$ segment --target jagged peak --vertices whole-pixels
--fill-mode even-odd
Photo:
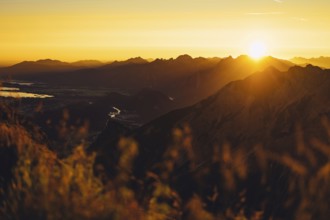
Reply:
[[[311,65],[313,64],[309,64],[304,67],[296,65],[290,68],[289,71],[290,72],[296,72],[305,71],[309,73],[316,73],[324,71],[322,70],[323,69],[317,66]]]
[[[187,54],[185,54],[178,56],[176,59],[176,60],[181,61],[190,61],[194,59],[189,55]]]
[[[245,54],[239,56],[235,59],[238,60],[250,60],[248,61],[252,60],[251,57]]]
[[[63,62],[59,60],[47,59],[39,59],[41,60],[37,60],[36,63],[47,64],[58,64],[59,63],[64,64],[65,63],[66,65],[66,62]]]
[[[127,60],[126,61],[126,62],[133,63],[148,63],[148,61],[144,59],[139,56],[140,57],[134,57]]]

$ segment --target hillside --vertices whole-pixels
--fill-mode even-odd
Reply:
[[[258,212],[265,219],[302,219],[307,215],[314,219],[326,219],[329,213],[327,207],[329,192],[328,186],[330,145],[329,141],[330,131],[330,71],[309,65],[305,67],[295,66],[283,72],[271,67],[240,80],[231,82],[210,97],[192,106],[173,111],[139,128],[131,130],[116,120],[109,120],[107,126],[88,150],[97,153],[96,166],[102,166],[109,176],[116,175],[116,164],[119,160],[120,151],[116,146],[121,143],[121,137],[133,138],[139,147],[139,154],[134,164],[133,173],[137,179],[152,179],[170,184],[171,188],[178,194],[184,203],[199,195],[207,210],[213,213],[223,213],[229,209],[236,213],[240,211],[251,218]]]
[[[62,145],[53,145],[51,133],[43,133],[29,117],[21,117],[20,112],[6,105],[1,109],[0,138],[1,161],[0,182],[1,218],[30,219],[60,218],[65,219],[111,219],[115,218],[122,219],[211,219],[276,219],[287,220],[304,218],[326,220],[329,215],[329,177],[330,95],[330,71],[310,65],[304,67],[293,66],[287,71],[280,71],[272,66],[243,78],[228,83],[211,96],[196,104],[166,114],[139,128],[124,122],[120,114],[101,121],[113,106],[131,108],[143,118],[152,118],[164,113],[176,100],[158,91],[144,89],[133,95],[114,93],[87,102],[79,99],[67,108],[75,114],[55,109],[43,115],[41,107],[36,109],[39,119],[52,127],[54,133],[59,132],[56,141]],[[80,119],[86,116],[93,120],[91,128],[99,123],[105,123],[105,128],[90,146],[89,125]],[[236,59],[229,58],[219,66],[239,60],[242,65],[236,69],[254,69],[252,63],[243,56]],[[71,122],[84,122],[75,127]]]
[[[279,152],[290,152],[295,144],[295,135],[299,125],[306,135],[306,141],[311,137],[318,137],[324,140],[326,135],[321,124],[322,117],[330,117],[330,75],[329,70],[324,70],[310,65],[304,68],[300,67],[292,67],[286,72],[281,72],[273,68],[254,74],[242,80],[231,82],[212,96],[193,106],[171,112],[136,130],[132,134],[148,154],[140,157],[151,159],[143,161],[151,164],[159,159],[171,141],[172,128],[188,124],[192,131],[194,149],[199,161],[206,160],[211,157],[213,146],[229,143],[233,146],[251,149],[258,144]],[[109,144],[106,139],[97,141],[94,147],[101,148]]]

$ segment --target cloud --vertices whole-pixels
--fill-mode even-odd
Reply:
[[[283,0],[272,0],[278,3],[283,3]]]
[[[253,12],[251,13],[246,13],[246,15],[256,15],[254,16],[263,15],[276,15],[285,14],[282,12]]]

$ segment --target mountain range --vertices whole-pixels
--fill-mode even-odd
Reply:
[[[192,143],[197,161],[202,162],[211,159],[214,145],[222,146],[229,143],[235,150],[243,147],[252,152],[254,147],[260,145],[274,152],[295,153],[297,130],[303,132],[305,140],[308,146],[314,136],[326,142],[328,136],[322,123],[323,119],[330,117],[330,70],[323,70],[318,67],[310,65],[305,67],[292,67],[287,71],[280,71],[272,67],[260,72],[251,75],[242,80],[233,81],[226,85],[210,97],[189,107],[173,111],[133,131],[122,126],[115,121],[109,122],[107,127],[100,135],[91,149],[103,151],[102,155],[110,155],[112,150],[108,146],[115,146],[116,137],[123,134],[132,137],[137,140],[141,149],[141,163],[137,167],[150,167],[160,159],[167,148],[172,142],[172,132],[174,128],[189,126],[193,139]],[[327,158],[320,156],[324,160]]]
[[[1,128],[6,135],[1,135],[3,146],[11,146],[16,141],[26,147],[22,140],[36,139],[39,143],[45,143],[59,161],[66,161],[71,155],[80,161],[81,156],[94,158],[89,165],[88,176],[98,176],[97,183],[103,182],[116,191],[120,183],[134,192],[138,201],[149,206],[154,201],[163,205],[196,206],[189,202],[194,198],[200,198],[200,207],[219,217],[223,213],[243,213],[247,218],[256,219],[302,219],[295,213],[312,213],[314,219],[327,219],[329,191],[328,187],[330,144],[330,70],[309,64],[296,65],[292,62],[271,57],[255,60],[246,56],[219,58],[193,58],[188,55],[182,55],[174,59],[158,59],[151,61],[139,57],[105,64],[90,60],[72,63],[50,60],[40,60],[36,62],[25,62],[0,70],[0,77],[4,79],[4,87],[13,91],[48,94],[55,96],[44,100],[1,97],[5,104],[0,106]],[[2,147],[0,177],[6,180],[0,184],[7,187],[13,177],[11,171],[17,161],[16,150],[12,147]],[[78,145],[78,154],[72,153],[73,147]],[[148,195],[161,193],[153,200]],[[35,160],[23,159],[28,164]],[[179,198],[175,204],[173,197]],[[6,80],[9,76],[14,81]],[[87,155],[82,147],[87,149]]]
[[[133,94],[143,89],[147,88],[160,91],[166,95],[171,97],[177,101],[179,107],[187,106],[195,103],[211,95],[224,85],[234,80],[242,79],[257,71],[261,71],[270,66],[272,66],[280,70],[285,70],[295,65],[291,62],[271,57],[266,57],[257,62],[246,56],[240,56],[236,58],[229,57],[221,59],[219,58],[193,58],[188,55],[182,55],[174,59],[159,59],[149,62],[139,57],[119,62],[115,62],[97,67],[82,68],[82,64],[78,65],[52,60],[42,60],[35,62],[25,62],[6,68],[0,69],[0,78],[5,79],[9,77],[15,80],[36,81],[54,85],[75,87],[80,86],[116,88],[129,92]]]
[[[326,57],[323,56],[316,58],[311,58],[295,57],[289,60],[292,62],[298,65],[302,65],[305,66],[309,64],[310,64],[324,68],[330,68],[330,57]]]

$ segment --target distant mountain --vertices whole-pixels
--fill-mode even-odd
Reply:
[[[0,68],[0,78],[5,78],[9,76],[12,78],[16,78],[34,76],[39,74],[48,73],[52,73],[69,72],[81,69],[99,67],[105,65],[105,64],[99,61],[95,60],[83,60],[70,63],[57,60],[47,59],[32,61],[25,61],[8,67],[4,67]]]
[[[74,62],[73,62],[70,64],[78,67],[83,67],[87,68],[92,67],[99,67],[103,65],[106,65],[102,62],[97,60],[82,60]]]
[[[229,82],[242,79],[258,71],[262,71],[269,67],[273,67],[279,70],[284,71],[295,65],[288,61],[278,59],[271,57],[266,57],[258,61],[256,61],[245,55],[243,55],[235,58],[230,57],[220,60],[214,68],[210,70],[195,73],[177,83],[173,83],[169,87],[168,93],[174,97],[179,96],[178,98],[183,101],[187,99],[186,105],[192,104],[197,102],[213,94]]]
[[[148,88],[160,91],[170,96],[177,101],[177,108],[193,104],[211,95],[226,84],[232,81],[242,79],[258,71],[261,71],[268,67],[272,66],[280,70],[286,70],[293,65],[291,62],[270,57],[267,57],[259,61],[253,60],[247,56],[242,56],[235,58],[230,57],[221,59],[217,58],[202,58],[204,57],[193,58],[188,55],[182,55],[174,59],[159,59],[149,62],[139,57],[120,62],[115,62],[96,68],[88,68],[70,71],[60,71],[49,74],[44,74],[39,72],[11,75],[13,79],[44,82],[50,84],[65,85],[74,87],[79,86],[119,88],[133,94],[144,88]],[[59,65],[62,69],[63,64]]]
[[[254,147],[259,144],[274,152],[295,152],[297,127],[300,127],[304,134],[307,146],[312,137],[316,137],[327,142],[326,130],[321,122],[324,117],[330,118],[330,71],[309,65],[306,68],[294,66],[287,71],[282,72],[272,67],[243,79],[229,83],[212,96],[193,106],[173,111],[132,132],[129,134],[137,140],[141,149],[141,166],[150,166],[159,159],[167,147],[171,144],[173,128],[182,126],[186,124],[191,127],[193,139],[193,145],[197,161],[210,160],[215,145],[222,146],[226,143],[230,143],[233,148],[242,147],[251,152]],[[107,141],[113,140],[110,133],[105,130],[109,137],[101,136],[91,148],[98,149],[103,149],[114,144]],[[107,148],[106,152],[110,153],[111,149]]]
[[[34,74],[41,73],[59,72],[70,71],[80,68],[69,63],[56,60],[46,59],[43,60],[33,61],[24,61],[22,62],[9,67],[1,68],[0,69],[0,77],[3,78],[13,77],[15,78],[24,77],[24,75]]]
[[[324,68],[330,68],[330,57],[326,57],[320,56],[322,57],[314,58],[310,58],[296,57],[291,59],[290,61],[296,64],[305,66],[309,64],[310,64]]]
[[[111,63],[104,67],[105,68],[109,67],[125,65],[134,64],[144,64],[149,62],[149,61],[140,57],[134,57],[136,58],[131,58],[127,60],[123,61],[115,61]]]

